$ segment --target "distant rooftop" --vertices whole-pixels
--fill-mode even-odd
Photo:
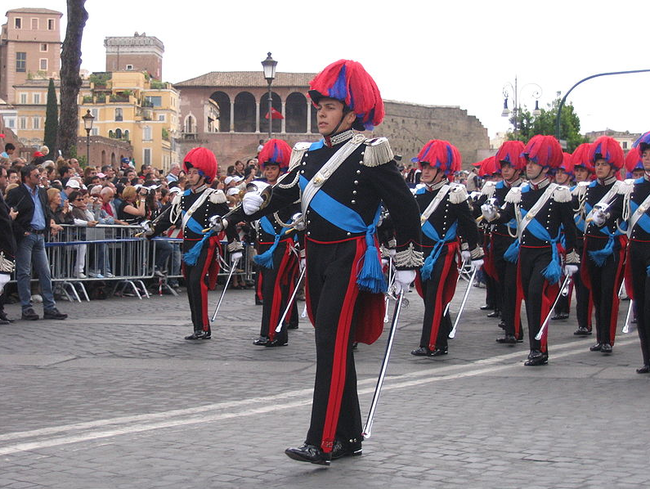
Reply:
[[[44,14],[57,15],[61,16],[64,15],[60,12],[53,10],[42,8],[19,8],[17,9],[12,9],[6,12],[6,17],[11,13],[19,13]]]
[[[177,88],[191,87],[267,87],[268,85],[262,71],[255,71],[211,72],[197,77],[174,84]],[[307,87],[310,81],[315,77],[316,73],[290,73],[278,72],[273,82],[273,87]]]

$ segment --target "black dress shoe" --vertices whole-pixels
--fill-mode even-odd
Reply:
[[[505,330],[506,324],[504,320],[502,320],[498,323],[498,327]]]
[[[548,363],[548,354],[542,352],[537,350],[532,350],[528,356],[528,360],[523,364],[526,366],[539,366],[544,365]]]
[[[420,348],[411,351],[411,354],[415,356],[430,356],[431,352],[427,347],[418,347]]]
[[[585,327],[580,326],[573,334],[577,336],[587,336],[592,334],[592,332]]]
[[[211,331],[207,331],[199,330],[201,331],[196,331],[192,334],[185,337],[184,339],[187,340],[207,340],[211,339]]]
[[[506,334],[504,337],[500,337],[496,339],[496,342],[502,344],[509,344],[513,345],[517,343],[517,340],[515,336]]]
[[[336,460],[348,456],[358,456],[362,455],[362,447],[361,442],[356,441],[346,442],[336,439],[334,443],[333,448],[331,454],[331,459]]]
[[[480,310],[494,310],[494,306],[488,305],[487,304],[485,305],[480,306]]]
[[[287,327],[287,329],[294,330],[299,329],[299,325],[297,324],[289,324]]]
[[[267,341],[267,343],[263,346],[269,347],[273,347],[288,346],[288,341],[284,340],[275,339],[271,341]]]
[[[21,316],[23,320],[29,320],[33,321],[34,320],[38,320],[39,318],[38,314],[36,313],[35,312],[33,308],[28,308],[22,311],[22,316]]]
[[[494,311],[488,314],[487,315],[488,318],[500,318],[501,316],[500,311],[496,310],[494,310]]]
[[[253,341],[253,344],[257,346],[267,346],[267,345],[270,341],[268,337],[264,336],[261,336],[259,337]]]
[[[636,369],[636,373],[641,374],[643,374],[650,373],[650,364],[645,364],[643,367]]]
[[[303,446],[295,448],[287,448],[284,453],[291,459],[303,462],[307,462],[320,465],[325,465],[329,466],[332,458],[330,453],[325,453],[319,448],[313,445],[305,444]]]
[[[562,312],[561,313],[557,313],[551,317],[551,320],[564,320],[568,318],[570,314]]]
[[[0,311],[0,324],[9,324],[13,322],[13,320],[9,319],[4,311]]]
[[[601,353],[606,354],[611,354],[613,350],[611,345],[608,343],[603,343],[601,347]]]
[[[590,351],[601,351],[603,345],[600,343],[596,343],[596,344],[590,347]]]
[[[445,347],[437,348],[430,352],[429,356],[433,357],[436,356],[447,355],[448,353],[448,348],[446,345]]]
[[[263,305],[263,300],[259,300],[256,296],[255,301],[255,305]]]
[[[64,320],[68,317],[68,315],[60,312],[57,308],[53,308],[53,309],[46,310],[45,309],[43,318],[45,319]]]

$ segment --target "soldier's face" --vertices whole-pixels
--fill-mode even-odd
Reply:
[[[602,159],[596,160],[594,165],[595,167],[595,174],[598,179],[604,179],[608,178],[613,175],[613,171],[612,167],[606,160]]]
[[[650,149],[646,149],[642,154],[642,160],[645,171],[650,172]]]
[[[196,168],[190,168],[187,173],[187,178],[190,185],[194,187],[194,186],[198,186],[202,184],[204,179],[204,177],[200,175],[199,170]]]
[[[547,172],[545,168],[542,166],[529,160],[526,165],[526,175],[529,180],[536,180],[543,175],[545,176]]]
[[[277,165],[272,165],[266,164],[264,170],[264,175],[268,182],[271,183],[275,183],[277,180],[280,174],[280,167]]]
[[[587,181],[589,177],[589,172],[586,168],[582,167],[575,167],[574,170],[575,178],[577,183],[578,182]]]
[[[565,171],[562,169],[558,169],[556,172],[555,176],[555,180],[557,184],[562,185],[568,184],[570,180],[570,174]]]
[[[343,111],[344,107],[343,103],[335,99],[322,98],[317,106],[317,117],[319,133],[324,136],[332,135],[335,130],[339,133],[351,128],[356,117],[354,113],[350,112],[344,115]]]
[[[517,170],[509,163],[502,163],[501,166],[501,173],[504,180],[509,181],[513,180],[516,176],[517,174]]]
[[[430,184],[439,182],[441,179],[441,173],[437,167],[433,167],[428,164],[424,164],[422,168],[421,173],[420,182]]]

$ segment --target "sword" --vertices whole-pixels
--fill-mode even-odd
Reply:
[[[240,259],[236,259],[231,265],[230,271],[225,284],[217,305],[211,319],[211,322],[214,322],[216,318],[221,305],[227,290],[229,284],[235,269]]]
[[[551,317],[553,313],[554,309],[559,301],[560,297],[562,297],[563,290],[567,287],[571,279],[571,275],[567,275],[564,280],[559,291],[557,296],[553,304],[550,309],[548,314],[543,323],[538,333],[535,337],[536,340],[541,340],[542,336],[548,325]]]
[[[468,282],[467,287],[462,300],[460,308],[458,312],[452,329],[447,338],[453,339],[455,337],[460,318],[465,306],[473,283],[478,269],[478,267],[474,267],[472,273]]]
[[[376,386],[367,420],[362,435],[365,440],[369,439],[371,436],[373,422],[380,394],[383,384],[394,340],[395,333],[396,331],[404,294],[403,288],[398,295],[395,307],[391,326],[385,352]]]
[[[275,333],[281,333],[282,325],[291,308],[298,291],[301,283],[305,275],[306,267],[304,267],[300,274],[299,278],[295,285],[293,292],[287,304],[287,306],[279,321],[278,325],[275,329]]]
[[[448,312],[450,307],[451,302],[452,301],[448,302],[445,308],[441,317],[445,317]],[[463,266],[461,266],[461,267],[458,271],[458,275],[457,279],[456,284],[457,285],[461,278],[463,273]]]
[[[627,313],[626,314],[625,322],[622,331],[623,334],[627,334],[630,332],[630,328],[629,324],[631,313],[633,309],[633,304],[634,300],[630,299]]]

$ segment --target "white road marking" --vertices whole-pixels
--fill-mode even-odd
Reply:
[[[223,402],[192,408],[141,415],[120,417],[0,435],[0,442],[21,441],[0,448],[0,456],[88,441],[109,438],[117,436],[202,423],[216,422],[238,417],[252,416],[304,406],[311,403],[312,388],[296,390],[270,396]],[[464,365],[451,365],[434,369],[428,368],[424,370],[390,377],[384,385],[383,392],[438,382],[477,376],[508,369],[521,367],[521,362],[525,356],[525,351],[519,350],[511,353],[480,360]],[[586,352],[584,342],[571,342],[553,346],[551,358],[555,359]],[[358,383],[361,388],[358,394],[363,395],[374,392],[375,379],[366,379]],[[638,342],[634,337],[617,341],[617,346],[624,346]],[[238,409],[260,404],[263,406],[242,410]],[[517,363],[502,363],[516,358]],[[26,441],[34,437],[36,441]],[[298,397],[303,399],[291,400]],[[60,434],[64,436],[51,436]]]

